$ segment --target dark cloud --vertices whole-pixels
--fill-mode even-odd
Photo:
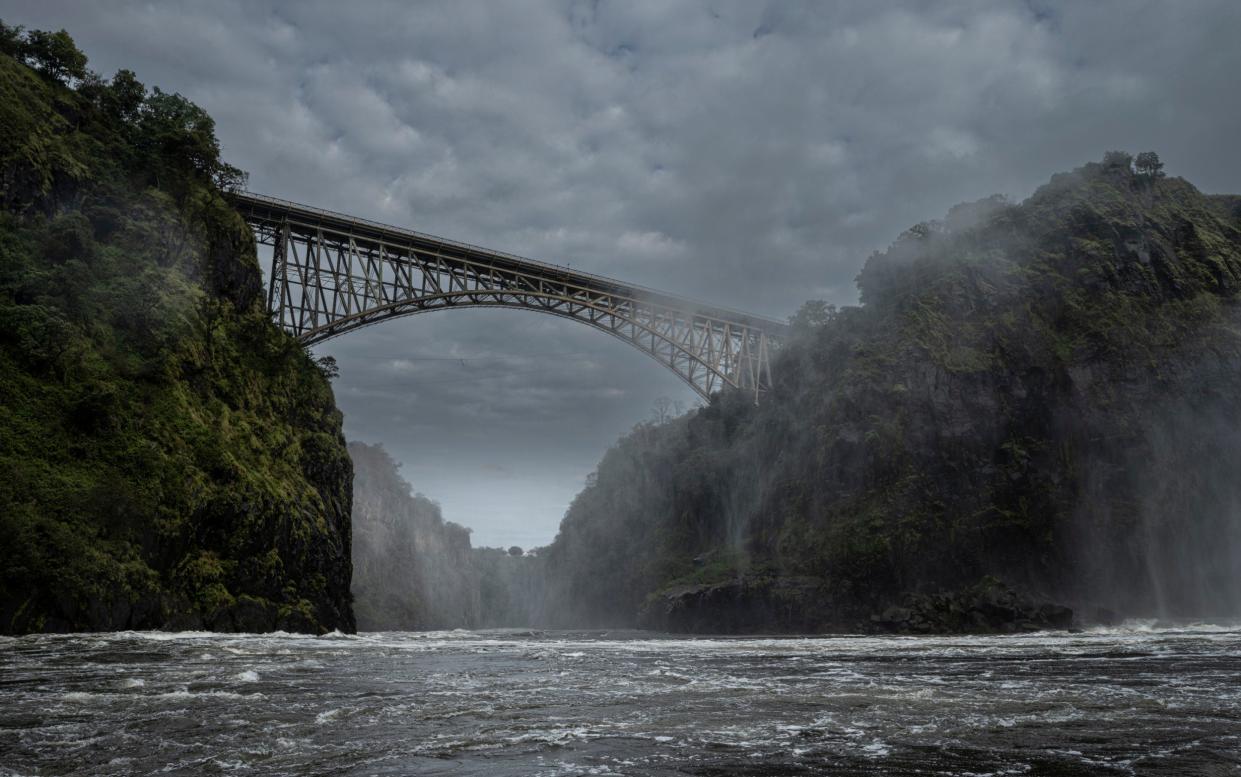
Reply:
[[[540,3],[83,3],[4,2],[5,21],[70,30],[103,73],[129,66],[146,82],[182,92],[213,113],[228,159],[250,171],[257,191],[502,249],[768,315],[785,316],[807,297],[853,302],[853,278],[865,257],[914,222],[941,215],[953,204],[999,192],[1022,198],[1050,175],[1117,148],[1160,151],[1169,169],[1209,191],[1241,191],[1241,102],[1235,97],[1241,6],[1231,0],[1185,3],[1079,2],[943,3],[558,2]],[[442,502],[449,518],[475,527],[482,542],[529,545],[548,541],[566,504],[609,443],[666,395],[691,403],[689,389],[636,352],[587,328],[543,316],[509,311],[456,311],[407,319],[345,336],[322,347],[343,365],[337,388],[351,437],[388,444],[417,488]]]

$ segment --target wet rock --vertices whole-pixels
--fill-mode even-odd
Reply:
[[[829,630],[832,625],[829,620],[831,610],[824,605],[830,598],[824,588],[824,580],[815,577],[755,576],[743,575],[728,581],[671,587],[653,595],[640,610],[638,620],[640,628],[677,633],[727,634],[740,633],[802,633]]]
[[[233,632],[260,633],[273,630],[276,621],[275,608],[271,603],[250,597],[240,597],[234,606],[230,610],[229,614]],[[309,629],[301,629],[302,631],[313,630],[313,627]]]
[[[870,625],[877,630],[893,633],[1011,633],[1070,628],[1073,622],[1073,609],[1051,602],[1037,602],[993,578],[987,578],[974,586],[957,592],[946,592],[932,595],[914,594],[907,596],[902,606],[890,606],[870,618]]]
[[[1053,628],[1060,629],[1067,629],[1072,626],[1074,613],[1072,609],[1066,606],[1050,603],[1045,603],[1039,607],[1039,614],[1041,617],[1041,622],[1048,624]]]

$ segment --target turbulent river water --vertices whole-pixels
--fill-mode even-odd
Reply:
[[[265,775],[881,774],[956,775],[1241,774],[1241,628],[1200,626],[1167,627],[1133,624],[1112,630],[996,637],[862,637],[675,639],[646,634],[454,632],[310,636],[128,633],[0,638],[0,775],[248,774]]]

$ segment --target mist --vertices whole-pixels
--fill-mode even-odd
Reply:
[[[890,623],[889,610],[911,610],[943,628],[960,628],[954,611],[1006,607],[1016,621],[1106,623],[1129,617],[1230,620],[1241,617],[1237,461],[1241,443],[1228,399],[1240,388],[1236,312],[1214,300],[1218,285],[1193,279],[1209,234],[1232,234],[1231,214],[1181,180],[1134,172],[1128,155],[1110,155],[1103,161],[1060,175],[1023,204],[996,197],[954,207],[942,221],[921,222],[872,257],[859,277],[863,306],[807,305],[794,319],[794,333],[775,363],[776,386],[758,405],[728,392],[686,415],[640,423],[607,452],[566,513],[555,542],[539,552],[543,623],[563,627],[663,626],[693,630],[796,630],[869,628]],[[1120,197],[1141,212],[1175,201],[1198,219],[1192,233],[1185,228],[1097,210],[1107,197]],[[1066,228],[1089,253],[1066,251],[1052,234]],[[984,619],[967,628],[1010,628]]]
[[[541,581],[537,557],[514,545],[506,548],[472,547],[470,529],[445,519],[438,503],[417,492],[402,476],[399,465],[382,446],[353,442],[348,447],[354,466],[353,500],[352,587],[359,630],[368,631],[447,630],[528,626],[541,616]]]
[[[0,16],[0,688],[0,773],[78,776],[236,771],[266,774],[845,774],[1233,774],[1241,760],[1241,414],[1241,193],[1241,124],[1241,3],[1040,0],[611,2],[397,3],[8,0]],[[755,373],[754,328],[777,340],[769,373]],[[541,262],[533,276],[510,259],[463,243]],[[691,309],[728,325],[686,325]]]
[[[1174,373],[1179,395],[1160,399],[1152,397],[1143,426],[1126,436],[1124,449],[1090,457],[1086,462],[1086,495],[1075,524],[1076,562],[1083,578],[1079,594],[1084,607],[1098,606],[1111,613],[1164,619],[1230,621],[1241,617],[1241,478],[1237,478],[1237,462],[1241,460],[1241,427],[1231,399],[1216,388],[1233,377],[1241,362],[1213,353],[1203,359],[1191,353],[1186,361],[1162,366],[1160,373]],[[1116,492],[1132,495],[1132,502],[1119,502],[1111,497]]]

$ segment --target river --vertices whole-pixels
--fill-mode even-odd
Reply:
[[[639,633],[444,632],[314,636],[136,632],[0,638],[0,775],[440,775],[737,775],[972,775],[1241,774],[1241,627],[1129,625],[1080,633],[984,637],[661,638]]]

